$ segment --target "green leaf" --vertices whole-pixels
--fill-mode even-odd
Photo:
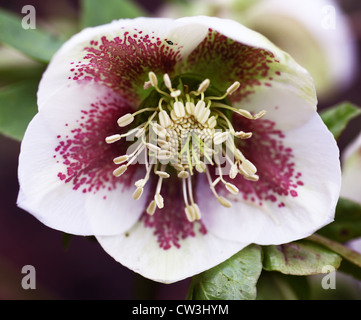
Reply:
[[[361,254],[355,251],[354,251],[340,243],[337,242],[322,236],[318,234],[314,234],[307,238],[307,239],[314,242],[318,243],[327,248],[338,254],[344,258],[358,267],[361,268]]]
[[[82,0],[81,3],[82,7],[81,22],[81,28],[100,25],[104,24],[109,23],[114,20],[125,18],[135,18],[141,16],[145,16],[146,14],[140,7],[133,2],[129,0],[107,0],[106,3],[104,1],[92,0]]]
[[[37,112],[36,94],[38,85],[38,83],[34,81],[23,81],[23,82],[12,84],[0,90],[0,133],[20,141],[22,138],[29,122]]]
[[[322,273],[325,265],[330,265],[337,269],[340,264],[342,259],[339,255],[324,247],[308,241],[300,241],[281,245],[264,246],[263,249],[264,256],[263,263],[263,268],[268,271],[277,271],[285,274],[296,275],[310,275]]]
[[[336,139],[340,138],[339,137],[350,121],[361,114],[361,109],[351,103],[347,102],[344,102],[325,110],[319,113],[322,119],[328,128],[333,134]]]
[[[310,290],[308,281],[306,277],[287,275],[277,272],[271,272],[263,271],[258,281],[257,286],[257,300],[308,300],[310,297]]]
[[[262,252],[259,246],[255,245],[250,245],[224,262],[217,266],[200,274],[193,277],[191,283],[187,296],[187,299],[198,300],[254,300],[256,297],[256,284],[262,270]]]
[[[22,24],[22,18],[0,8],[0,42],[10,46],[27,55],[33,59],[44,63],[48,63],[55,52],[58,50],[62,43],[62,41],[54,37],[39,29],[23,29]]]
[[[361,237],[361,205],[348,199],[340,198],[337,205],[336,209],[335,220],[331,223],[318,231],[317,233],[322,235],[333,240],[341,242],[345,242],[358,237]]]

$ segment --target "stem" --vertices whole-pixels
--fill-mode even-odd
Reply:
[[[350,262],[361,268],[361,254],[339,243],[327,238],[317,234],[313,234],[307,238],[305,238],[309,240],[320,244],[326,247],[339,254],[344,258]]]

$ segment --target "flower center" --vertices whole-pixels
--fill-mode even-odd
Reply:
[[[200,83],[197,90],[190,90],[190,85],[184,84],[180,77],[177,88],[173,87],[172,82],[168,75],[164,74],[163,78],[165,91],[158,86],[158,80],[154,72],[149,72],[149,80],[144,85],[145,90],[153,86],[156,94],[150,107],[146,106],[131,114],[126,114],[118,119],[118,126],[125,127],[132,123],[136,118],[140,119],[139,124],[124,134],[116,134],[106,138],[106,143],[113,143],[123,138],[132,139],[138,139],[128,150],[127,154],[117,157],[113,160],[115,164],[122,164],[112,172],[117,178],[127,170],[128,166],[136,162],[144,164],[146,171],[145,177],[135,182],[136,189],[132,196],[137,201],[141,196],[144,188],[150,177],[151,172],[158,176],[158,180],[153,200],[149,204],[146,211],[150,215],[154,214],[156,208],[162,209],[164,205],[164,200],[161,194],[162,182],[173,174],[181,179],[186,217],[190,222],[201,219],[201,213],[193,195],[192,178],[196,173],[205,173],[212,192],[222,206],[230,207],[231,203],[224,197],[219,195],[214,187],[221,182],[231,194],[238,194],[238,188],[223,178],[226,174],[233,180],[239,173],[247,180],[258,181],[257,168],[236,148],[235,139],[248,139],[252,137],[252,132],[235,131],[230,120],[232,112],[252,120],[258,119],[265,115],[265,110],[253,115],[246,110],[234,108],[227,101],[227,97],[236,91],[240,87],[240,82],[234,82],[222,96],[206,95],[210,85],[210,80],[206,79]],[[215,167],[218,178],[213,180],[210,173],[209,166]]]

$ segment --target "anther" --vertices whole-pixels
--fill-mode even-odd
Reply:
[[[162,126],[156,123],[152,123],[153,129],[157,136],[159,136],[159,137],[164,139],[166,137],[167,133],[166,129]]]
[[[225,183],[225,186],[227,190],[233,194],[238,194],[239,190],[236,186],[230,183]]]
[[[142,187],[138,187],[133,194],[133,198],[134,200],[138,200],[141,196],[143,192],[143,188]]]
[[[215,145],[219,145],[226,141],[228,137],[228,132],[226,131],[224,132],[217,132],[215,133],[213,138],[213,142]]]
[[[234,164],[232,165],[229,173],[229,177],[232,179],[233,179],[237,176],[238,172],[237,164],[236,163],[232,163]]]
[[[113,175],[117,177],[121,176],[127,169],[127,166],[125,165],[123,165],[119,167],[113,171]]]
[[[181,91],[180,90],[177,90],[173,91],[170,93],[171,97],[175,98],[181,95]]]
[[[186,102],[186,110],[189,115],[194,115],[195,110],[195,106],[193,102]]]
[[[194,210],[192,206],[186,205],[185,209],[185,213],[187,218],[189,222],[193,222],[195,219],[195,215]]]
[[[199,100],[201,101],[198,101],[195,107],[194,114],[194,115],[198,120],[199,118],[203,113],[205,108],[205,102],[203,100]]]
[[[189,174],[187,171],[180,171],[177,176],[178,176],[178,178],[184,179],[188,178]]]
[[[230,208],[232,205],[230,201],[229,201],[225,198],[221,196],[218,196],[217,199],[220,204],[227,208]]]
[[[117,157],[113,159],[113,162],[116,164],[120,164],[128,160],[129,158],[129,156],[127,155],[124,155]]]
[[[178,101],[174,103],[174,109],[173,109],[175,113],[175,115],[179,118],[181,118],[185,116],[185,111],[183,103],[179,101]]]
[[[198,93],[202,93],[206,91],[210,84],[210,80],[209,79],[205,79],[199,86],[198,90],[197,91]]]
[[[207,123],[210,128],[214,128],[217,124],[217,121],[215,117],[213,116],[212,116],[208,119]]]
[[[164,74],[163,78],[165,86],[170,90],[172,90],[172,86],[170,78],[168,74]]]
[[[158,193],[156,193],[154,199],[155,202],[158,208],[161,209],[164,207],[164,201],[162,196]]]
[[[252,137],[252,132],[248,132],[238,131],[237,133],[236,131],[234,135],[238,138],[241,139],[248,139]]]
[[[155,211],[157,206],[155,200],[152,200],[148,206],[146,210],[146,211],[149,215],[153,215]]]
[[[134,116],[132,114],[128,113],[123,116],[119,118],[117,122],[120,127],[124,127],[128,125],[134,121]]]
[[[240,83],[237,81],[235,82],[229,87],[228,88],[226,91],[227,95],[231,95],[232,94],[240,87]]]
[[[114,135],[113,135],[106,137],[105,141],[107,142],[105,143],[111,144],[109,143],[113,143],[120,140],[121,139],[121,135],[120,134],[116,134]]]
[[[159,112],[158,116],[160,124],[162,127],[167,128],[171,125],[171,120],[167,112],[163,110]]]
[[[156,174],[160,177],[164,178],[165,179],[170,177],[170,176],[167,172],[163,171],[155,171],[155,175]]]
[[[150,71],[152,72],[149,72],[148,77],[149,75],[149,79],[153,87],[157,87],[158,83],[158,80],[154,72]]]

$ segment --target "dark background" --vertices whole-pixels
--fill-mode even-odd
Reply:
[[[114,261],[95,241],[84,237],[72,237],[66,249],[63,244],[63,234],[45,226],[29,214],[16,207],[16,200],[18,191],[17,168],[20,143],[0,135],[0,299],[184,299],[189,283],[189,279],[170,285],[158,284],[143,278]],[[37,12],[37,19],[48,21],[61,14],[66,14],[73,19],[77,19],[79,5],[77,1],[25,1],[0,0],[0,7],[8,9],[20,14],[23,6],[28,4],[35,5]],[[361,106],[361,72],[358,72],[352,85],[341,93],[319,104],[320,110],[346,100]],[[359,49],[359,62],[361,57],[361,0],[340,0],[339,2],[348,15],[356,35]],[[33,265],[36,270],[37,290],[24,290],[21,286],[22,275],[21,270],[24,265]],[[341,137],[339,141],[340,150],[344,149],[345,145],[361,131],[361,118],[354,120]],[[139,1],[147,10],[154,11],[160,5],[160,1]]]

